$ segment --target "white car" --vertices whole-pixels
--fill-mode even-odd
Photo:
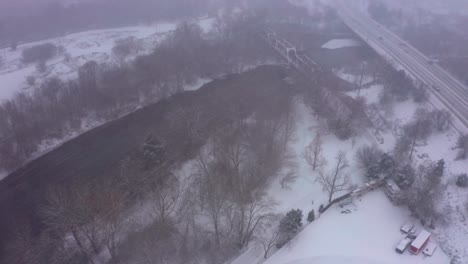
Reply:
[[[395,249],[396,252],[400,254],[401,254],[408,248],[412,241],[412,239],[408,237],[406,237],[401,241],[400,242]]]
[[[410,234],[414,227],[414,223],[413,225],[411,222],[407,222],[401,226],[400,231],[405,234]]]

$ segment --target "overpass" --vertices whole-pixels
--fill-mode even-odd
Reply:
[[[424,85],[431,95],[429,101],[435,108],[448,110],[454,118],[452,122],[453,126],[461,133],[468,133],[468,88],[462,83],[430,59],[408,43],[372,19],[366,14],[359,11],[347,1],[338,1],[335,7],[344,23],[353,31],[365,42],[379,54],[385,57],[392,65],[398,69],[404,69],[414,79],[418,82]]]

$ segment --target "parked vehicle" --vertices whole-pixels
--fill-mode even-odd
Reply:
[[[406,237],[401,241],[400,242],[395,249],[396,252],[400,254],[401,254],[408,248],[412,241],[412,239],[408,237]]]
[[[411,232],[414,228],[414,224],[410,222],[407,222],[401,226],[400,231],[403,233],[407,234]]]
[[[426,246],[429,241],[430,237],[431,237],[431,233],[423,229],[416,238],[411,244],[410,248],[410,252],[416,255]]]

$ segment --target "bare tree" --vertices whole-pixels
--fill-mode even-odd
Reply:
[[[439,212],[436,205],[437,201],[442,193],[444,187],[441,183],[440,176],[433,172],[435,164],[432,163],[428,164],[423,164],[418,167],[414,183],[404,194],[405,199],[409,207],[416,216],[421,219],[424,224],[429,224],[433,226],[435,220],[440,220],[443,215]]]
[[[317,133],[315,137],[311,143],[307,146],[305,152],[304,151],[304,156],[309,165],[311,166],[314,171],[318,168],[324,165],[324,160],[322,156],[323,149],[322,147],[323,141],[322,141],[320,133]]]
[[[256,232],[256,240],[261,244],[264,251],[264,259],[268,258],[268,255],[271,250],[277,243],[280,237],[279,223],[283,215],[274,215],[270,216],[269,218],[260,225]]]
[[[102,233],[102,242],[107,249],[112,259],[116,260],[118,247],[123,235],[127,230],[130,223],[124,214],[125,210],[125,206],[128,201],[128,193],[121,191],[116,185],[109,181],[103,184],[103,189],[100,196],[103,212],[100,221],[100,229]]]
[[[451,114],[446,110],[434,110],[436,111],[432,111],[430,115],[431,115],[434,121],[434,125],[437,130],[441,132],[445,131],[448,129],[449,129],[452,118]]]
[[[276,203],[272,198],[268,197],[262,195],[255,200],[249,204],[245,205],[239,205],[236,220],[235,226],[236,242],[238,247],[242,248],[248,245],[257,227],[271,215]]]
[[[47,203],[42,209],[41,213],[46,224],[50,228],[62,234],[67,233],[71,234],[77,246],[82,253],[87,256],[89,262],[94,263],[93,256],[99,252],[94,235],[97,235],[92,231],[98,231],[94,228],[96,223],[91,223],[94,217],[93,214],[94,205],[97,200],[93,198],[88,200],[90,190],[84,187],[79,188],[76,184],[69,188],[57,187],[49,190],[47,198]],[[91,251],[88,246],[90,244],[93,246]]]
[[[354,81],[356,85],[358,88],[358,95],[360,95],[360,92],[363,87],[363,83],[366,72],[367,64],[366,62],[361,62],[360,65],[359,70],[355,70],[354,73]]]
[[[220,235],[221,237],[220,222],[223,209],[227,206],[228,198],[226,193],[223,188],[223,179],[222,175],[219,175],[213,166],[207,160],[204,153],[200,153],[196,170],[197,183],[198,183],[200,201],[203,209],[205,205],[214,228],[216,245],[220,248]]]
[[[289,185],[295,182],[298,176],[297,177],[296,171],[292,170],[289,170],[281,180],[280,182],[282,190],[283,189],[290,189],[290,187]]]
[[[179,180],[174,175],[170,175],[166,182],[159,186],[153,191],[151,195],[153,203],[153,212],[156,219],[165,224],[169,223],[171,218],[174,217],[183,193],[183,189]]]
[[[346,156],[344,152],[340,151],[337,155],[335,159],[336,159],[336,163],[334,169],[330,172],[326,174],[321,172],[319,177],[319,181],[323,187],[323,189],[327,192],[329,197],[328,201],[331,202],[334,194],[348,189],[349,179],[348,175],[344,174],[344,170],[348,167],[348,163],[346,159]]]
[[[359,164],[360,167],[367,170],[373,165],[374,165],[379,162],[383,154],[383,152],[374,145],[370,146],[364,146],[358,149],[356,153],[356,160]]]
[[[457,146],[456,146],[459,150],[458,154],[457,155],[457,160],[465,160],[468,155],[468,134],[466,135],[460,135],[460,136],[457,141]]]

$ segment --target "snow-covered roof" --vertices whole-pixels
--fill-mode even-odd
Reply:
[[[431,235],[432,234],[423,229],[412,243],[411,246],[416,248],[420,249],[429,238]]]
[[[410,232],[411,230],[414,226],[411,222],[406,222],[401,228],[400,230],[406,233]]]
[[[431,242],[429,242],[425,248],[423,252],[424,254],[428,256],[432,256],[437,246],[435,246],[437,245]]]

